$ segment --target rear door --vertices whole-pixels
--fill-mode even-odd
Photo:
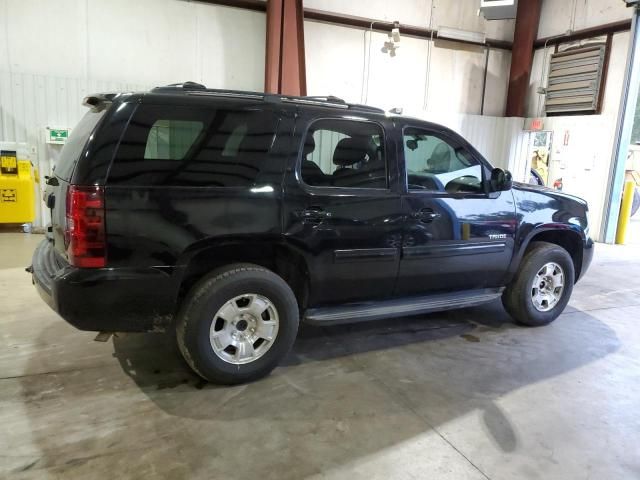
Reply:
[[[398,173],[394,143],[389,132],[392,124],[384,117],[374,120],[352,116],[328,115],[323,112],[299,117],[296,127],[297,158],[285,180],[284,229],[286,241],[306,257],[309,268],[309,306],[364,300],[380,299],[392,296],[398,268],[402,230],[401,200],[397,181]]]
[[[279,238],[281,231],[281,188],[286,159],[280,152],[278,131],[290,131],[292,127],[279,113],[262,102],[256,103],[241,99],[166,98],[160,96],[138,106],[121,140],[109,172],[105,192],[109,266],[133,265],[170,270],[176,265],[183,266],[202,249],[212,246],[244,245],[248,251]]]
[[[493,287],[501,286],[512,257],[516,227],[515,208],[512,192],[487,192],[490,167],[466,141],[453,132],[422,126],[406,125],[402,132],[403,144],[401,149],[404,160],[403,165],[406,177],[406,191],[402,197],[402,207],[405,217],[402,254],[396,292],[401,295]]]

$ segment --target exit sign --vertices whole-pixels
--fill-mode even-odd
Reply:
[[[542,130],[544,126],[543,121],[541,118],[535,118],[531,120],[530,129],[534,131],[538,131]]]
[[[47,135],[46,142],[50,144],[65,144],[68,139],[69,135],[69,129],[65,128],[58,129],[56,128],[47,128]]]

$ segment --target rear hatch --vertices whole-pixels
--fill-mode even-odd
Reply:
[[[87,112],[77,126],[73,129],[69,139],[65,145],[51,177],[47,179],[44,197],[44,202],[51,212],[51,225],[47,235],[54,245],[56,252],[68,260],[69,237],[68,233],[69,221],[67,209],[69,201],[67,197],[75,168],[86,147],[87,143],[104,115],[107,109],[99,111],[91,110]]]

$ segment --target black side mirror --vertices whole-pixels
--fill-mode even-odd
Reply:
[[[512,175],[508,170],[504,170],[500,168],[494,168],[491,173],[490,183],[491,185],[491,190],[495,192],[504,191],[509,191],[512,187]]]

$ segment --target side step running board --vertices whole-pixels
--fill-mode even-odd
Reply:
[[[435,294],[426,296],[410,297],[372,302],[351,303],[337,306],[323,307],[308,309],[304,314],[303,319],[306,323],[314,325],[330,325],[359,322],[394,317],[406,316],[475,306],[488,302],[500,297],[504,288],[496,289],[480,289],[449,293]]]

